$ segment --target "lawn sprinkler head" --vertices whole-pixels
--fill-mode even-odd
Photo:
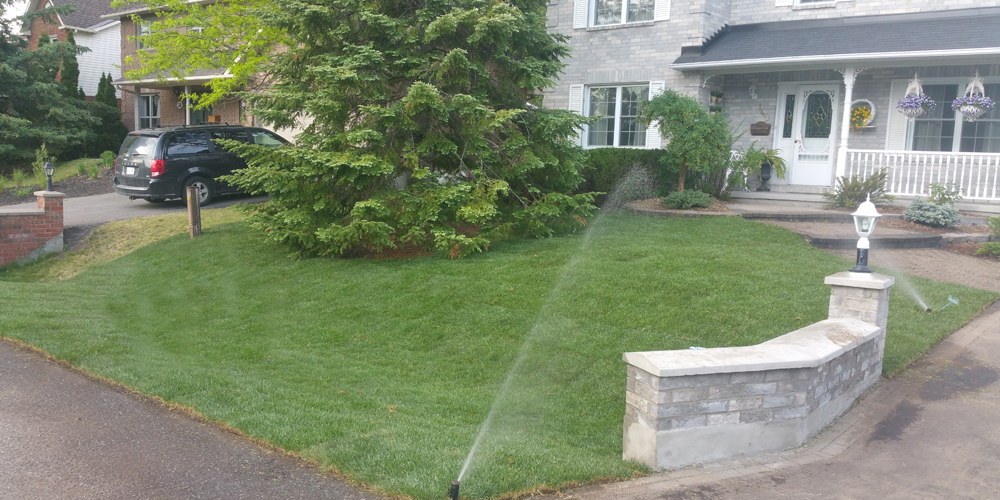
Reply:
[[[456,480],[452,482],[449,494],[449,500],[459,500],[459,490],[460,482]]]
[[[925,312],[930,313],[932,312],[932,309],[929,307],[928,306],[925,310]]]

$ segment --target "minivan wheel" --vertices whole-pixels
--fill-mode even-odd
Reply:
[[[214,192],[212,182],[200,177],[191,177],[184,182],[184,190],[182,196],[182,200],[186,201],[186,188],[190,186],[194,186],[198,189],[200,205],[207,205],[211,202]]]

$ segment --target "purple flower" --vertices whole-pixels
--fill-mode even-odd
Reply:
[[[970,96],[964,96],[956,98],[953,102],[952,105],[953,110],[960,111],[959,107],[966,106],[972,106],[983,109],[987,112],[993,109],[995,105],[993,100],[982,94],[977,93]]]
[[[936,104],[928,95],[919,95],[909,94],[897,103],[897,109],[915,109],[924,108],[928,111],[935,110]]]

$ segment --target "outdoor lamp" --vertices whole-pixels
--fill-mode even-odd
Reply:
[[[849,272],[868,273],[874,272],[868,266],[868,252],[870,244],[868,238],[872,233],[880,216],[874,204],[870,202],[870,194],[865,200],[852,215],[854,219],[856,231],[859,237],[857,245],[857,253],[856,266]]]
[[[51,162],[52,161],[47,161],[44,166],[43,169],[47,177],[47,182],[46,191],[53,191],[52,176],[54,174],[55,168]]]

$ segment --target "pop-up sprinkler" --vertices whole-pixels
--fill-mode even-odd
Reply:
[[[449,495],[449,500],[459,500],[459,490],[460,482],[456,480],[451,483]]]
[[[950,302],[946,304],[940,309],[937,311],[939,312],[950,305],[955,304],[959,304],[959,303],[958,299],[956,299],[949,295],[948,300]]]

